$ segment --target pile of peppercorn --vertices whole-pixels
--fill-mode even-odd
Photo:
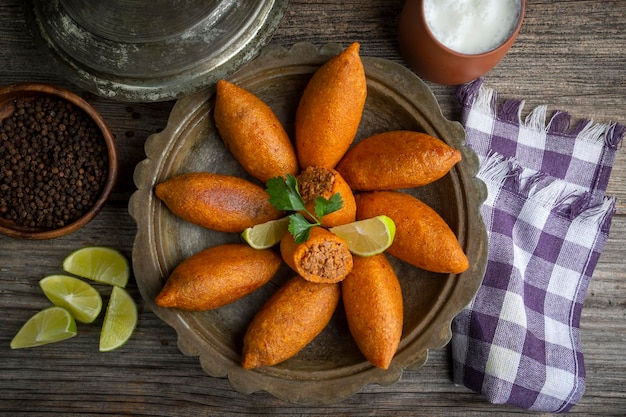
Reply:
[[[56,229],[72,223],[86,213],[95,203],[104,187],[108,171],[108,159],[107,148],[102,134],[95,123],[78,107],[59,98],[40,96],[20,99],[7,103],[0,113],[9,115],[0,121],[0,216],[22,227],[46,230]]]

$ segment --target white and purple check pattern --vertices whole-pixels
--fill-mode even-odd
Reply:
[[[615,200],[605,194],[616,150],[626,131],[624,126],[617,124],[595,124],[590,121],[582,121],[570,128],[570,115],[557,111],[546,125],[546,106],[537,107],[522,121],[523,101],[507,101],[498,106],[496,94],[480,79],[459,88],[458,96],[463,108],[462,121],[466,131],[466,143],[478,154],[481,164],[478,175],[487,185],[488,196],[481,210],[489,236],[489,257],[483,282],[473,301],[453,321],[452,353],[454,381],[483,394],[493,403],[505,403],[535,411],[566,412],[581,399],[585,386],[585,369],[580,340],[580,318],[587,287],[606,241],[615,207]]]

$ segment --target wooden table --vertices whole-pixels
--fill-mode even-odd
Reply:
[[[117,248],[130,258],[136,227],[127,210],[128,200],[134,189],[132,178],[135,165],[145,157],[142,145],[148,136],[164,128],[173,103],[127,104],[86,94],[90,102],[103,114],[115,135],[120,153],[120,178],[106,208],[88,226],[69,236],[48,241],[26,241],[0,236],[0,413],[7,416],[80,415],[206,416],[239,415],[274,415],[329,416],[354,415],[432,416],[505,414],[532,415],[514,407],[490,404],[481,396],[451,382],[449,348],[431,352],[428,362],[419,370],[405,372],[400,381],[389,387],[367,386],[361,392],[340,403],[323,407],[305,407],[283,402],[263,392],[245,396],[233,390],[226,379],[206,376],[195,358],[182,356],[177,347],[175,332],[144,306],[133,279],[128,286],[140,309],[139,323],[133,338],[119,351],[98,354],[99,325],[79,325],[79,338],[38,348],[12,351],[8,344],[23,322],[49,303],[38,287],[38,280],[48,274],[61,272],[61,260],[72,250],[87,245],[109,245]],[[506,58],[486,76],[485,84],[497,90],[502,98],[525,98],[525,112],[540,104],[570,112],[575,117],[588,117],[600,122],[626,122],[626,3],[622,0],[570,0],[566,1],[528,0],[526,19],[519,38]],[[617,157],[608,191],[619,199],[611,234],[589,288],[582,317],[581,330],[587,370],[587,390],[580,403],[569,412],[573,415],[626,415],[626,220],[626,157],[622,151]],[[361,54],[403,63],[396,41],[397,22],[402,0],[336,1],[292,0],[272,43],[288,46],[303,40],[320,45],[334,41],[346,46],[354,40],[362,44]],[[35,47],[24,19],[21,0],[4,0],[0,5],[0,85],[23,81],[52,83],[80,92],[62,76],[46,55]],[[454,88],[429,83],[447,118],[459,120],[460,107],[454,96]]]

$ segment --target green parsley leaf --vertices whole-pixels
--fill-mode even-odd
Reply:
[[[267,182],[266,186],[266,190],[270,197],[269,201],[276,210],[297,211],[303,211],[313,219],[313,223],[309,222],[301,213],[295,213],[290,215],[290,221],[288,229],[293,236],[296,243],[302,243],[309,239],[310,229],[316,226],[320,226],[322,217],[338,210],[342,207],[343,203],[340,193],[334,194],[330,200],[320,197],[315,199],[314,214],[307,210],[303,199],[299,191],[297,180],[293,175],[287,174],[285,178],[279,177],[270,178]]]
[[[278,210],[286,210],[293,211],[304,210],[305,208],[304,202],[299,192],[296,179],[292,174],[287,174],[286,179],[279,177],[270,178],[267,182],[266,186],[266,190],[270,197],[269,202]]]
[[[308,240],[310,233],[310,229],[315,226],[308,221],[301,213],[296,213],[289,216],[289,220],[290,218],[288,229],[290,233],[294,236],[294,241],[299,244],[304,242]]]
[[[315,213],[317,218],[320,219],[325,215],[329,214],[338,210],[342,207],[343,203],[341,196],[338,192],[332,196],[330,200],[320,197],[315,198]]]

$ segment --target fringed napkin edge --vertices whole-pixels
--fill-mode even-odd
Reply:
[[[491,88],[484,85],[484,79],[480,78],[458,88],[456,93],[459,101],[464,106],[473,105],[473,110],[478,110],[490,115],[502,121],[514,124],[539,132],[561,135],[576,136],[576,140],[584,140],[592,142],[603,141],[605,145],[611,149],[618,149],[623,138],[626,134],[626,126],[615,122],[595,123],[593,119],[579,119],[575,125],[571,126],[572,117],[569,113],[559,110],[555,111],[548,122],[546,122],[548,105],[539,105],[532,109],[525,118],[522,117],[525,101],[511,99],[503,101],[498,109],[498,99],[497,92]]]
[[[589,192],[572,186],[565,182],[533,170],[523,168],[512,158],[506,158],[496,153],[493,153],[486,158],[482,158],[477,176],[486,183],[491,185],[489,189],[499,189],[503,188],[534,204],[570,220],[576,219],[582,224],[598,224],[602,233],[608,234],[612,216],[615,212],[616,198],[612,196],[605,196],[599,204],[590,205],[589,198]]]

